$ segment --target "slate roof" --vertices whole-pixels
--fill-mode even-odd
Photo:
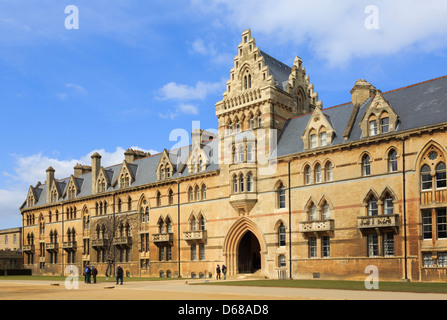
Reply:
[[[395,132],[399,132],[437,124],[447,122],[447,76],[445,76],[399,89],[383,93],[383,97],[388,101],[392,109],[397,113],[399,120]],[[362,139],[362,135],[360,127],[360,122],[368,109],[373,98],[369,98],[360,107],[354,122],[348,140],[344,139],[343,134],[347,126],[353,107],[353,103],[348,103],[338,106],[325,109],[322,110],[334,128],[335,136],[331,145],[337,145],[357,141]],[[277,157],[303,152],[305,152],[302,137],[312,114],[303,115],[287,120],[277,144]]]
[[[135,179],[131,185],[133,187],[158,182],[156,170],[161,159],[162,153],[157,154],[136,160],[128,165]],[[188,168],[185,164],[187,160],[192,147],[191,145],[168,152],[171,161],[174,166],[175,171],[171,178],[183,177],[190,175]],[[76,197],[79,198],[90,196],[92,189],[92,173],[88,172],[75,179],[80,191]],[[34,188],[36,196],[36,201],[35,206],[46,205],[46,185],[42,184]],[[111,183],[116,180],[120,172],[122,163],[104,169]],[[70,178],[55,180],[62,196],[66,191]],[[202,174],[207,172],[211,172],[219,169],[218,161],[212,161],[205,170],[197,174]],[[203,149],[209,155],[213,141],[208,142],[204,142]],[[109,184],[106,191],[112,191],[120,189],[117,183],[115,186]],[[214,153],[211,159],[217,159],[217,152]],[[21,209],[27,208],[26,200]],[[67,200],[67,195],[60,200]]]
[[[269,67],[269,70],[274,79],[275,83],[275,86],[283,90],[285,90],[288,82],[289,76],[292,70],[292,68],[276,59],[266,53],[262,51],[260,51],[262,56],[264,57],[265,65]]]

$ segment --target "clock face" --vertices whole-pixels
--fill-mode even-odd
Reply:
[[[434,160],[437,159],[438,156],[437,152],[433,151],[431,152],[430,152],[428,156],[430,160]]]

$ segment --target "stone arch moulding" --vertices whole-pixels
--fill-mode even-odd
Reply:
[[[229,275],[236,275],[238,272],[238,248],[241,240],[245,234],[249,231],[253,233],[257,239],[260,245],[261,261],[262,268],[265,269],[266,263],[266,258],[267,254],[265,237],[254,222],[246,217],[242,217],[235,222],[229,230],[225,239],[223,249],[223,253]]]

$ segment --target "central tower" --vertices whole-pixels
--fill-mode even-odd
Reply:
[[[231,191],[230,201],[236,211],[241,215],[247,215],[256,202],[256,181],[262,166],[268,165],[268,161],[276,149],[277,140],[287,120],[293,117],[310,112],[315,108],[322,108],[322,103],[318,100],[318,96],[309,80],[300,58],[296,57],[292,68],[262,51],[257,45],[249,29],[242,33],[242,41],[238,46],[238,53],[234,59],[234,66],[230,71],[230,78],[227,82],[226,90],[223,94],[223,100],[216,103],[216,112],[220,142],[219,161],[221,172],[229,172]]]

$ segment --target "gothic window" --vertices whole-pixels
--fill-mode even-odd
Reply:
[[[312,183],[312,179],[311,168],[309,165],[307,165],[304,170],[305,183],[306,185],[310,185]]]
[[[369,155],[364,155],[362,159],[362,172],[363,176],[370,176],[371,174],[370,159]]]
[[[248,144],[247,147],[247,162],[251,162],[254,161],[253,154],[253,148],[252,144]]]
[[[378,204],[377,199],[373,196],[372,195],[368,202],[368,216],[377,216],[378,214]]]
[[[193,202],[194,200],[194,194],[193,189],[194,188],[190,187],[188,189],[188,194],[189,202]]]
[[[238,191],[238,182],[237,177],[235,174],[233,177],[233,193],[237,193]]]
[[[279,246],[285,246],[286,244],[286,229],[282,221],[278,229],[278,240]]]
[[[202,185],[201,192],[201,198],[202,200],[206,200],[206,195],[207,189],[206,185]]]
[[[313,202],[309,209],[309,221],[316,221],[317,219],[317,208]]]
[[[252,192],[253,190],[253,175],[250,173],[248,173],[247,176],[247,190],[248,192]]]
[[[318,162],[315,166],[315,182],[317,183],[321,183],[322,181],[322,171],[321,166]]]
[[[174,203],[174,192],[170,189],[168,193],[169,205],[173,205]]]
[[[319,136],[320,144],[321,147],[327,146],[327,134],[324,130],[324,132],[320,132]]]
[[[244,175],[242,174],[240,174],[239,179],[239,190],[240,192],[244,192]]]
[[[158,191],[157,190],[156,197],[156,203],[157,207],[160,207],[161,205],[161,193]]]
[[[445,163],[441,162],[436,167],[436,173],[435,177],[436,187],[437,189],[442,188],[446,188],[446,167]]]
[[[393,149],[389,152],[388,161],[389,172],[395,172],[399,169],[398,168],[397,151]]]
[[[376,117],[374,116],[372,116],[369,121],[369,136],[374,136],[378,134],[378,130]]]
[[[381,125],[381,133],[388,133],[389,131],[389,122],[390,124],[389,117],[387,116],[383,116],[385,117],[382,117],[380,121]]]
[[[331,162],[327,162],[325,168],[325,173],[326,177],[325,177],[327,182],[332,181],[333,181],[333,169],[332,169],[333,167]]]
[[[328,203],[326,201],[325,203],[322,210],[322,219],[325,220],[329,220],[331,215],[330,214],[330,207]]]
[[[421,182],[422,190],[431,190],[432,188],[432,181],[431,170],[429,166],[428,165],[424,165],[421,170]]]
[[[316,148],[318,147],[317,136],[315,133],[312,133],[310,136],[310,148]]]
[[[286,189],[285,187],[281,182],[277,190],[277,198],[278,208],[281,209],[286,208]]]

